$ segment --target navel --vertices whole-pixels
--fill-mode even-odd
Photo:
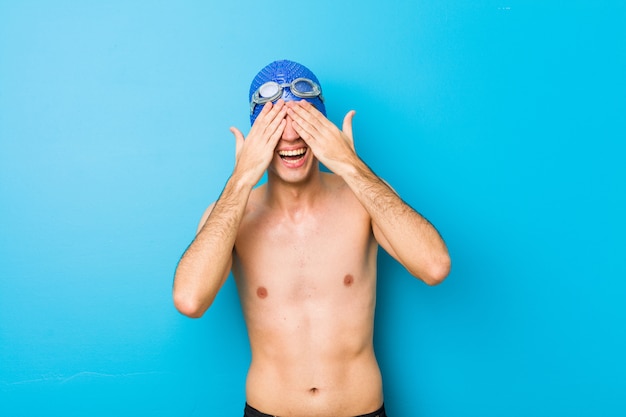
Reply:
[[[268,292],[266,288],[262,286],[261,286],[257,289],[256,293],[259,298],[264,299],[268,296]]]
[[[344,286],[349,287],[354,283],[354,278],[351,274],[348,274],[344,277],[343,284],[344,282]]]

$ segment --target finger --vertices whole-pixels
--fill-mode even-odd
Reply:
[[[279,112],[273,115],[273,119],[269,121],[262,135],[264,143],[273,142],[274,136],[277,134],[282,135],[283,131],[285,130],[285,126],[281,126],[285,120],[285,117],[287,117],[287,110],[281,109]]]
[[[257,118],[257,119],[260,118],[264,117],[270,112],[273,107],[273,103],[271,102],[267,102],[263,107]]]
[[[267,116],[268,119],[272,119],[276,117],[278,113],[280,113],[285,104],[284,100],[280,99],[274,103],[272,103],[272,108],[268,111]]]
[[[300,108],[312,114],[319,115],[322,117],[325,117],[312,103],[303,99],[295,102],[296,105],[300,106]]]
[[[273,103],[269,102],[265,104],[261,112],[255,121],[249,134],[248,138],[254,137],[258,136],[260,140],[267,142],[267,141],[280,124],[280,121],[285,118],[286,112],[283,99],[278,101],[279,102]]]
[[[309,102],[303,100],[295,103],[298,105],[294,105],[294,113],[298,114],[302,119],[300,124],[305,128],[307,128],[310,133],[315,136],[326,136],[334,134],[339,129],[323,114],[313,105]]]
[[[310,145],[315,141],[317,136],[319,133],[316,128],[316,126],[308,122],[297,114],[295,113],[288,114],[291,118],[292,122],[292,126],[301,138]]]
[[[265,103],[261,111],[252,124],[251,129],[248,135],[253,135],[257,131],[261,131],[264,129],[265,121],[264,123],[265,118],[271,109],[273,105],[270,101],[269,103]]]
[[[316,108],[310,103],[304,100],[293,102],[293,103],[290,107],[292,110],[310,123],[316,125],[323,122],[328,119]]]
[[[282,118],[279,123],[277,127],[270,136],[268,140],[269,145],[273,148],[274,148],[282,136],[286,126],[287,121],[283,118]]]
[[[304,126],[295,118],[292,117],[292,126],[294,129],[298,134],[307,144],[311,145],[313,140],[314,140],[314,136],[312,132],[310,131]]]
[[[315,136],[317,132],[317,127],[320,126],[319,122],[316,122],[314,115],[308,112],[309,111],[301,106],[300,102],[294,102],[294,104],[290,106],[287,114],[291,117],[294,122],[294,128],[299,132],[305,141],[306,139],[302,134],[304,133],[310,136]]]
[[[354,110],[352,110],[348,112],[344,118],[342,128],[343,133],[346,135],[353,150],[354,150],[354,144],[352,124],[353,118],[356,113]]]
[[[279,123],[281,122],[275,123],[277,118],[279,119],[284,118],[285,110],[285,102],[281,99],[274,103],[272,107],[268,112],[262,119],[265,124],[266,129],[270,125]]]
[[[235,140],[235,154],[236,158],[238,157],[244,143],[244,137],[240,130],[235,127],[231,127],[230,129],[231,133],[233,133]]]
[[[271,102],[266,102],[261,111],[253,124],[252,128],[256,128],[255,130],[263,129],[270,123],[274,116],[277,111],[276,106],[277,103],[275,104]]]
[[[285,116],[287,111],[287,107],[282,99],[280,99],[274,106],[274,107],[272,114],[273,118],[274,116],[274,120],[277,118],[281,119]]]

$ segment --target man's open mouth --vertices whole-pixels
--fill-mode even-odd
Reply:
[[[302,148],[291,150],[286,150],[278,151],[279,156],[285,161],[294,162],[304,158],[308,148],[304,147],[306,148]]]

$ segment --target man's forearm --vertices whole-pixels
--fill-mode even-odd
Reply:
[[[228,181],[223,191],[206,220],[199,230],[195,238],[182,257],[177,268],[174,283],[174,301],[176,306],[183,314],[193,317],[199,317],[209,308],[228,275],[232,264],[232,253],[239,226],[243,217],[250,192],[252,188],[233,176]]]
[[[445,278],[449,271],[450,261],[446,245],[438,232],[429,221],[419,214],[399,197],[394,190],[375,174],[360,158],[348,172],[342,176],[362,204],[371,216],[373,225],[379,229],[397,260],[413,275],[420,278],[429,284],[436,284]]]

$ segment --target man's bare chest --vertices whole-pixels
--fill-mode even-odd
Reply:
[[[242,224],[235,245],[235,256],[244,274],[249,277],[290,276],[300,277],[319,276],[324,277],[344,274],[360,270],[365,267],[372,252],[373,239],[369,220],[362,216],[343,214],[332,216],[315,216],[295,222],[290,219],[254,218]]]

